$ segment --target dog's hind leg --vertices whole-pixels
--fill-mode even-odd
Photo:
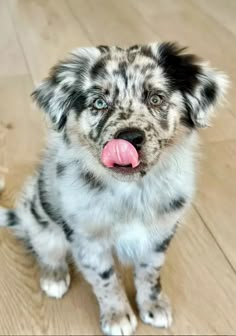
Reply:
[[[46,294],[51,297],[59,298],[63,296],[69,288],[70,278],[66,259],[69,248],[69,244],[61,227],[51,221],[39,211],[41,209],[34,208],[27,206],[23,207],[21,206],[15,210],[11,210],[0,208],[0,226],[12,229],[16,236],[26,242],[26,246],[30,248],[34,254],[39,264],[41,271],[41,276],[40,283],[41,287]]]

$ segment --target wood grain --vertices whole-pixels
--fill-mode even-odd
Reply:
[[[199,177],[199,181],[198,196],[195,203],[199,212],[204,219],[206,218],[207,224],[227,256],[230,260],[236,271],[236,262],[235,243],[236,239],[235,220],[236,190],[236,181],[235,177],[236,167],[236,141],[225,142],[209,145],[204,149],[201,173]]]
[[[121,46],[125,46],[129,45],[157,40],[158,38],[144,22],[141,14],[133,8],[129,1],[103,0],[96,1],[90,0],[86,1],[80,0],[68,0],[71,10],[76,18],[81,24],[86,31],[92,43],[96,45],[103,44],[113,45],[114,43]]]
[[[217,21],[218,25],[219,23],[227,29],[233,33],[236,34],[236,22],[235,18],[236,6],[236,1],[227,1],[227,3],[223,0],[210,0],[206,1],[202,0],[192,0],[196,6],[198,6],[208,15],[214,18]]]
[[[49,68],[53,66],[57,61],[65,56],[67,52],[79,46],[87,46],[91,44],[85,33],[82,29],[77,20],[72,16],[69,8],[65,0],[42,0],[38,1],[26,0],[21,1],[13,0],[9,0],[12,16],[18,31],[19,38],[21,42],[29,68],[35,83],[40,81],[47,76]]]
[[[20,75],[27,74],[27,67],[24,60],[20,46],[19,42],[15,33],[15,28],[10,15],[8,8],[7,2],[2,0],[0,2],[0,52],[1,56],[0,69],[0,76],[11,75]]]

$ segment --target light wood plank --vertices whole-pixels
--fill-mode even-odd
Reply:
[[[198,6],[210,16],[214,18],[216,20],[227,29],[236,35],[236,20],[235,16],[236,10],[236,1],[234,0],[207,0],[209,1],[201,0],[192,0],[196,6]]]
[[[31,170],[32,162],[36,161],[44,142],[43,122],[42,113],[35,109],[31,102],[30,95],[32,88],[32,82],[30,76],[14,76],[12,77],[0,77],[0,111],[1,133],[4,137],[3,145],[0,149],[0,159],[2,159],[0,166],[6,167],[9,171],[6,175],[6,180],[7,188],[1,195],[1,200],[5,202],[10,202],[12,196],[16,194],[16,190],[22,184],[24,179]]]
[[[24,49],[29,67],[33,77],[34,82],[38,82],[48,74],[49,68],[53,66],[59,59],[64,58],[69,51],[77,47],[90,45],[90,42],[76,20],[73,17],[65,1],[61,0],[54,1],[50,0],[42,0],[38,1],[26,0],[9,0],[10,5],[13,18],[17,27],[21,42]]]
[[[204,143],[213,143],[228,140],[236,140],[236,117],[229,112],[229,110],[225,109],[222,107],[218,108],[217,108],[216,112],[211,121],[211,126],[206,129],[204,129],[200,130],[201,139],[202,139]]]
[[[145,42],[156,39],[155,35],[147,26],[141,15],[133,8],[129,1],[103,0],[96,1],[90,0],[86,1],[80,0],[67,0],[74,14],[86,31],[92,42],[96,45],[103,44],[125,46]]]
[[[236,269],[236,261],[235,244],[236,240],[235,219],[236,191],[236,181],[235,177],[236,167],[236,141],[230,141],[209,145],[205,148],[202,167],[199,181],[198,196],[195,203],[196,203],[198,210],[206,221],[217,240]]]
[[[26,74],[28,73],[26,65],[17,38],[13,24],[11,18],[9,14],[7,0],[0,0],[0,53],[1,57],[0,68],[0,76],[17,75]]]

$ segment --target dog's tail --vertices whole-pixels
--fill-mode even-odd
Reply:
[[[0,207],[0,227],[16,228],[17,229],[19,227],[20,223],[20,219],[17,213],[17,210],[15,209],[8,209]]]

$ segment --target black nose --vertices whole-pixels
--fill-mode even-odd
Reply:
[[[118,132],[115,137],[117,139],[122,139],[128,141],[138,150],[140,150],[143,143],[144,143],[145,139],[145,135],[143,131],[135,128],[126,128],[128,129],[124,129]]]

